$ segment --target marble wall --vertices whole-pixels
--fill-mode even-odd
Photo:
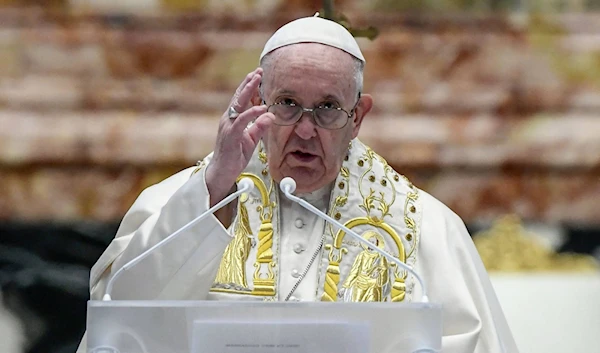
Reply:
[[[57,2],[56,9],[0,7],[0,195],[0,220],[118,220],[143,188],[195,162],[213,149],[218,119],[243,75],[257,66],[257,58],[269,34],[289,19],[312,14],[321,2],[246,1],[241,8],[228,1],[205,1],[194,11],[175,11],[186,1],[140,1],[128,3],[134,10],[92,1]],[[356,27],[376,26],[380,34],[375,40],[359,39],[368,63],[365,75],[365,90],[375,97],[375,106],[359,136],[422,188],[444,201],[468,222],[489,221],[508,213],[517,213],[527,220],[599,225],[600,207],[594,207],[600,197],[600,30],[598,15],[527,16],[413,15],[386,9],[384,0],[370,4],[347,0],[337,5]]]

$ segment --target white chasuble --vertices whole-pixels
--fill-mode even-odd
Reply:
[[[335,181],[324,189],[305,195],[298,195],[357,233],[373,245],[366,246],[281,195],[278,185],[270,177],[265,153],[260,144],[249,164],[240,177],[250,177],[255,185],[254,191],[238,198],[233,224],[226,230],[214,216],[208,217],[122,274],[114,283],[112,299],[205,300],[328,301],[369,302],[407,302],[420,298],[421,290],[413,277],[372,250],[376,247],[385,250],[420,274],[427,285],[429,300],[443,305],[443,352],[467,353],[518,352],[482,262],[461,219],[441,202],[412,184],[356,138],[349,146],[348,155]],[[99,300],[105,292],[107,281],[120,267],[209,209],[209,197],[204,174],[211,154],[196,167],[184,170],[144,190],[126,214],[114,239],[92,269],[90,278],[91,298]],[[399,318],[398,325],[411,325]]]
[[[249,177],[255,182],[255,191],[241,197],[237,206],[237,216],[232,226],[234,239],[225,251],[209,298],[229,298],[213,294],[220,293],[255,296],[267,300],[285,300],[292,297],[298,299],[293,293],[281,291],[287,288],[278,284],[293,279],[305,288],[315,288],[314,294],[307,298],[304,294],[299,300],[346,301],[403,301],[406,297],[406,284],[409,277],[406,271],[398,268],[369,247],[362,245],[344,232],[310,214],[301,218],[296,216],[301,206],[293,204],[280,193],[278,186],[270,178],[264,153],[259,146],[253,159],[240,177]],[[411,266],[416,262],[418,252],[420,215],[419,192],[408,180],[397,173],[379,156],[356,139],[350,145],[347,157],[335,182],[327,189],[328,193],[320,191],[307,195],[300,195],[361,236]],[[293,269],[281,271],[289,256],[293,262],[296,251],[281,252],[286,240],[301,248],[305,261]],[[290,238],[303,236],[293,233],[283,234],[280,230],[292,225],[288,222],[301,222],[312,228],[313,232],[304,236],[306,240]],[[281,222],[281,214],[290,214],[286,225]],[[411,289],[414,281],[411,276]]]

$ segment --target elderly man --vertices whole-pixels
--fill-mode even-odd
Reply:
[[[313,17],[296,20],[280,28],[268,41],[260,58],[260,66],[245,77],[220,121],[215,150],[195,167],[184,170],[143,192],[126,215],[115,238],[92,270],[90,282],[92,299],[100,299],[105,292],[107,281],[119,268],[235,191],[237,179],[248,177],[255,183],[255,189],[179,236],[115,280],[112,295],[114,299],[309,301],[410,301],[421,293],[412,276],[329,224],[282,196],[278,183],[286,176],[297,181],[296,194],[399,259],[422,275],[428,285],[430,300],[443,304],[444,352],[515,352],[514,343],[481,262],[461,219],[436,199],[416,187],[389,166],[386,161],[357,138],[361,125],[374,104],[371,96],[362,92],[364,58],[355,40],[346,29],[332,21]]]

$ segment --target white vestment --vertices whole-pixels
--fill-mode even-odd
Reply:
[[[276,185],[269,187],[270,198],[260,200],[258,191],[237,203],[238,216],[230,228],[226,230],[214,216],[210,216],[127,271],[114,282],[112,299],[206,300],[286,300],[315,301],[356,300],[409,301],[420,296],[421,290],[412,277],[392,267],[347,237],[335,245],[334,230],[304,208],[280,196]],[[361,223],[353,229],[401,259],[422,276],[428,287],[429,300],[443,305],[443,352],[468,353],[518,352],[486,272],[462,220],[446,206],[399,175],[371,150],[355,139],[338,179],[327,188],[301,197],[349,226]],[[199,168],[186,169],[143,191],[125,216],[115,238],[91,270],[91,300],[101,300],[111,274],[135,257],[208,209],[209,197],[204,174],[210,155]],[[265,159],[258,148],[257,156],[246,171],[265,182],[269,180]],[[267,283],[253,276],[255,265],[261,266],[272,262],[275,280]],[[339,249],[338,277],[330,273],[331,253]],[[278,200],[272,215],[256,206],[268,204],[269,200]],[[306,275],[294,291],[294,286],[305,270]],[[230,243],[235,244],[235,249],[227,248]],[[378,225],[385,219],[388,225]],[[83,352],[84,340],[79,351]]]

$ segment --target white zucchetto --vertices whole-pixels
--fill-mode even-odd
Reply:
[[[279,48],[289,45],[299,43],[319,43],[340,49],[350,54],[365,63],[365,59],[355,39],[349,31],[341,25],[333,21],[319,17],[306,17],[295,20],[284,25],[275,32],[267,42],[260,56],[260,61],[267,54]]]

